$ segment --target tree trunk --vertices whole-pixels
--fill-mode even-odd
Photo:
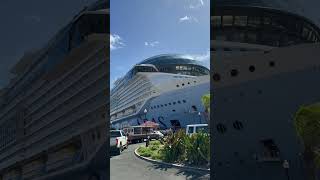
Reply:
[[[314,153],[312,149],[313,148],[307,148],[307,146],[304,152],[304,158],[306,170],[306,174],[307,180],[316,180],[316,175],[315,177],[316,169],[314,162]]]

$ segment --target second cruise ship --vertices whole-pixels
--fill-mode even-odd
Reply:
[[[188,124],[197,123],[208,123],[208,116],[202,103],[201,98],[204,94],[209,94],[210,86],[209,69],[204,66],[198,61],[189,56],[176,54],[163,54],[146,59],[134,66],[124,77],[117,80],[114,85],[113,89],[111,90],[110,107],[111,125],[115,128],[122,128],[126,126],[139,125],[148,120],[158,123],[161,129],[165,129],[173,127],[184,127]]]

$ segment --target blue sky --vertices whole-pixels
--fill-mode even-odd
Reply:
[[[146,58],[156,55],[170,53],[186,54],[194,56],[203,62],[209,68],[210,32],[210,0],[110,0],[110,28],[111,33],[110,38],[110,47],[111,51],[110,58],[110,82],[112,83],[117,78],[122,76],[135,64]]]

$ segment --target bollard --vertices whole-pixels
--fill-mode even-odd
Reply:
[[[146,140],[146,147],[148,147],[149,146],[150,136],[148,136]]]

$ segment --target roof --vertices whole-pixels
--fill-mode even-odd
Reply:
[[[216,0],[216,3],[212,4],[211,5],[211,10],[212,14],[214,14],[219,11],[222,8],[232,9],[232,11],[245,11],[249,13],[254,11],[258,13],[263,13],[260,11],[265,11],[268,13],[282,14],[283,15],[292,16],[307,23],[316,28],[318,28],[317,25],[308,18],[303,14],[299,13],[300,10],[296,9],[289,8],[290,6],[289,5],[285,7],[278,4],[276,0],[272,1],[266,1],[268,2],[261,0]]]
[[[155,65],[168,64],[193,64],[201,66],[205,66],[191,56],[179,54],[162,54],[160,55],[154,56],[146,59],[137,64],[151,64]]]

